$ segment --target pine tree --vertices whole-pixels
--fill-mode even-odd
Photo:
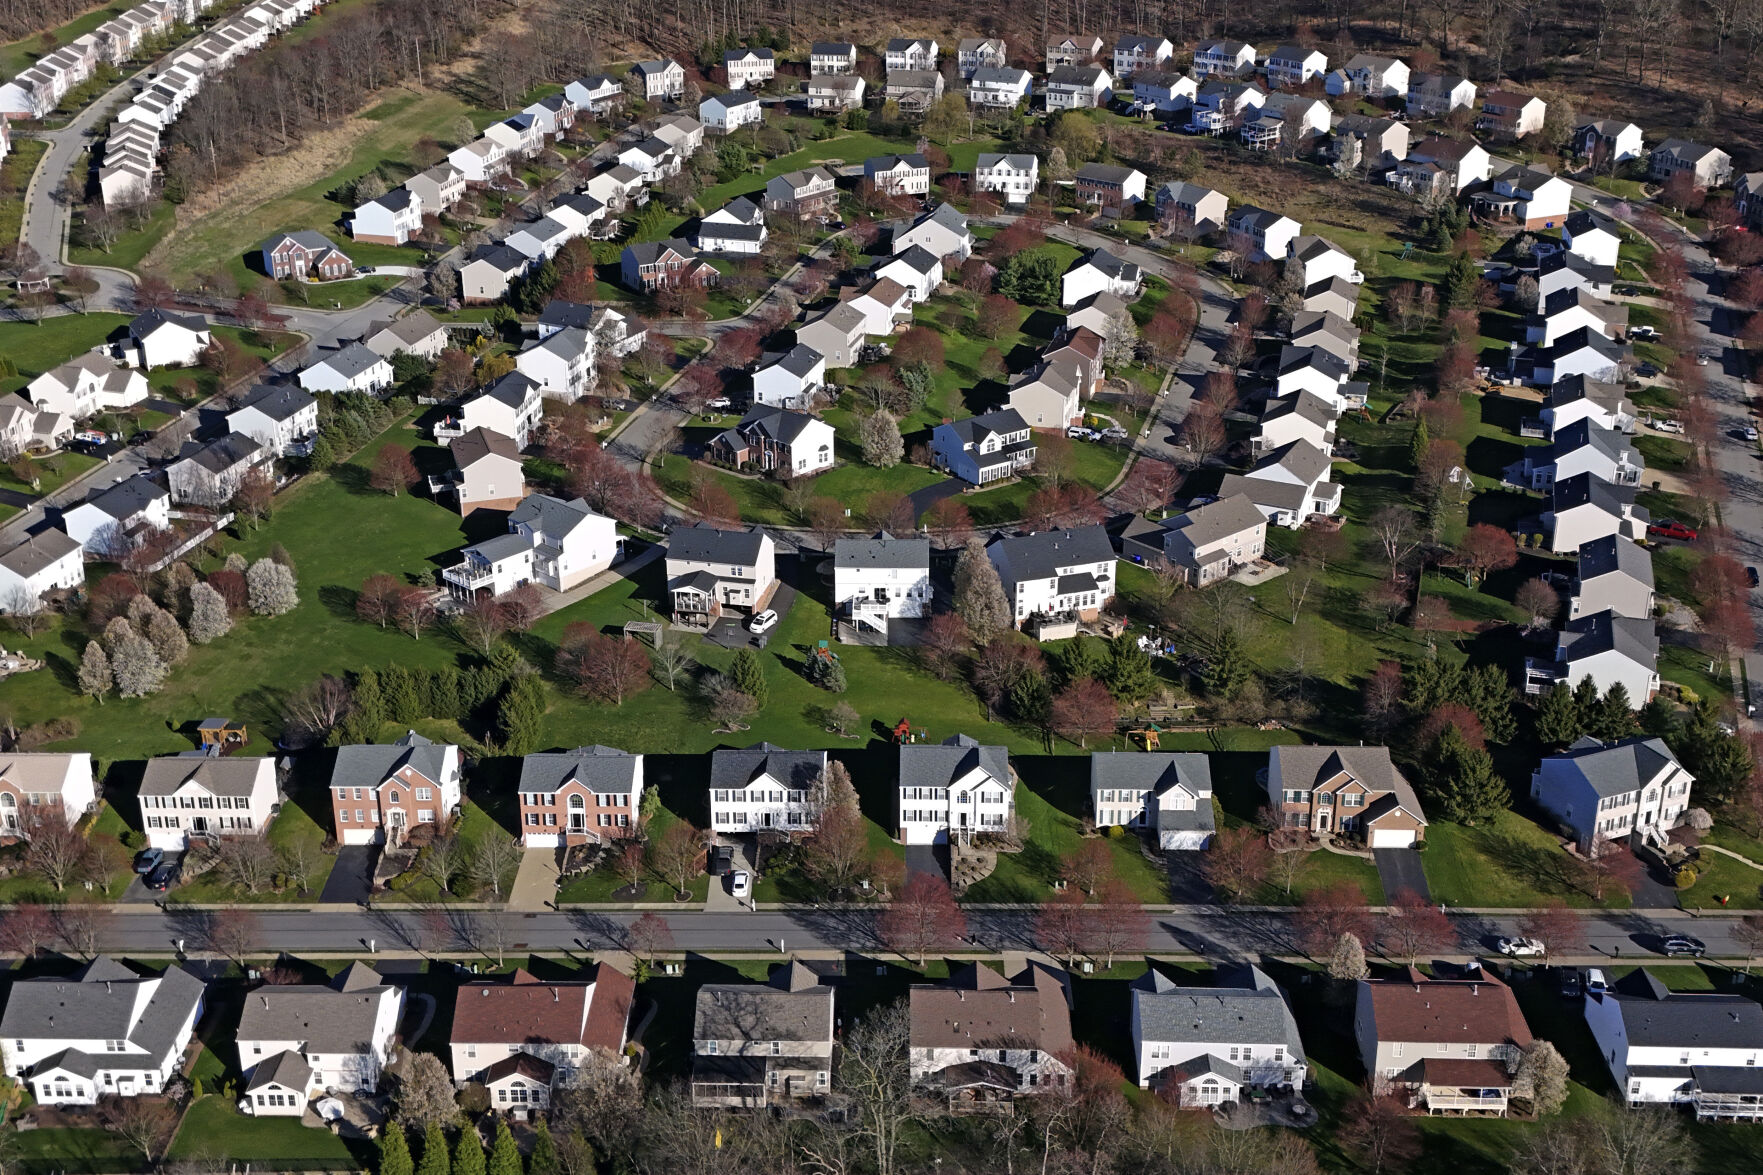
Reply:
[[[1425,418],[1417,418],[1414,431],[1412,435],[1409,454],[1411,465],[1418,471],[1421,467],[1424,455],[1430,441],[1429,430]]]
[[[363,669],[357,673],[352,694],[352,704],[354,715],[359,716],[362,725],[370,729],[379,727],[386,719],[386,709],[380,674],[375,669]]]
[[[1649,737],[1668,739],[1674,737],[1680,727],[1672,706],[1661,697],[1655,697],[1642,707],[1638,716],[1639,725],[1642,733]]]
[[[1584,730],[1572,690],[1558,684],[1544,693],[1537,707],[1536,733],[1539,739],[1547,746],[1559,748],[1568,746],[1580,737]]]
[[[1139,645],[1136,637],[1125,631],[1111,640],[1109,647],[1109,661],[1104,680],[1110,691],[1117,700],[1128,703],[1136,703],[1150,696],[1157,687],[1157,677],[1149,656]]]
[[[1602,741],[1613,742],[1627,737],[1634,733],[1635,720],[1631,701],[1624,685],[1620,681],[1612,684],[1598,704],[1588,732]]]
[[[763,711],[769,700],[769,688],[764,675],[763,666],[755,652],[748,647],[736,651],[731,665],[730,676],[735,688],[753,699],[759,711]]]
[[[1516,735],[1517,725],[1512,708],[1518,697],[1502,666],[1485,665],[1462,673],[1463,700],[1481,720],[1486,737],[1490,742],[1507,743]]]
[[[1210,696],[1227,701],[1235,698],[1249,679],[1250,668],[1234,630],[1226,629],[1219,638],[1213,655],[1208,662],[1203,677],[1203,683]]]
[[[415,1175],[450,1175],[450,1165],[445,1133],[440,1123],[431,1123],[425,1133],[423,1152]]]
[[[414,1166],[404,1129],[395,1123],[387,1123],[380,1138],[379,1157],[377,1175],[414,1175]]]
[[[955,613],[966,623],[977,644],[985,645],[1012,625],[1011,609],[996,570],[987,556],[984,541],[976,537],[969,540],[958,559],[955,572],[953,606]]]
[[[528,1175],[560,1175],[557,1152],[546,1120],[541,1117],[536,1126],[532,1151],[528,1157],[527,1168]],[[501,1132],[498,1131],[497,1145],[500,1145]]]
[[[1597,687],[1588,674],[1579,680],[1573,690],[1573,698],[1581,732],[1588,730],[1595,724],[1598,711],[1599,695]]]
[[[1507,785],[1496,773],[1491,755],[1487,751],[1473,747],[1454,726],[1448,726],[1440,735],[1431,753],[1429,774],[1432,791],[1439,814],[1454,822],[1471,825],[1490,818],[1509,807],[1511,797]]]
[[[433,718],[457,720],[463,716],[460,705],[459,674],[454,666],[443,666],[430,672],[425,683],[425,713]]]
[[[505,1118],[498,1117],[495,1135],[489,1157],[487,1175],[523,1175],[519,1151]],[[537,1159],[537,1143],[535,1142],[534,1158]],[[543,1138],[548,1145],[550,1139],[546,1134]]]
[[[481,1138],[475,1125],[468,1122],[461,1130],[452,1155],[451,1175],[486,1175],[486,1158]]]
[[[410,672],[404,666],[394,664],[383,671],[381,681],[386,715],[389,720],[407,726],[422,717],[422,703]]]
[[[516,679],[508,686],[498,707],[497,726],[506,754],[523,756],[531,753],[538,748],[547,702],[544,684],[536,674],[527,674]]]
[[[1080,634],[1059,646],[1055,655],[1061,676],[1067,684],[1087,678],[1101,679],[1105,674],[1107,662],[1107,650],[1101,642],[1086,635]]]
[[[1480,269],[1465,250],[1453,261],[1445,276],[1443,284],[1443,300],[1448,307],[1467,307],[1474,304],[1481,275]]]
[[[114,679],[109,657],[102,646],[96,641],[89,641],[82,656],[78,677],[80,691],[102,704],[104,697],[112,687]]]
[[[199,645],[205,645],[226,634],[232,626],[232,621],[224,600],[218,592],[205,582],[193,585],[189,592],[190,606],[189,639]]]

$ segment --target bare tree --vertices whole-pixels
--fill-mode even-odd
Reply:
[[[499,901],[502,897],[502,878],[518,867],[522,854],[521,845],[498,825],[479,840],[472,862],[472,874],[478,882],[489,887],[494,898]]]
[[[680,682],[689,679],[696,659],[680,640],[668,640],[664,632],[651,655],[654,677],[673,693]]]
[[[26,868],[54,887],[58,894],[64,892],[67,885],[80,879],[88,856],[88,843],[85,837],[65,819],[59,811],[54,811],[32,821],[30,838],[25,855]]]
[[[1415,514],[1401,507],[1392,505],[1380,509],[1370,520],[1370,529],[1390,567],[1391,577],[1424,543],[1424,533]]]
[[[206,922],[204,937],[207,947],[242,966],[245,958],[256,949],[261,938],[261,924],[258,915],[252,909],[234,905],[213,912]]]
[[[177,1112],[170,1102],[157,1098],[106,1096],[99,1104],[98,1117],[106,1131],[122,1139],[132,1148],[140,1152],[149,1168],[155,1166],[164,1155],[178,1121]]]
[[[250,894],[257,894],[273,881],[277,865],[276,853],[263,836],[241,836],[223,838],[216,856],[216,869],[227,883]]]
[[[63,905],[54,911],[53,919],[60,938],[67,948],[83,955],[89,959],[95,957],[110,928],[111,916],[99,908],[91,905]]]
[[[899,1169],[897,1156],[903,1132],[920,1118],[912,1100],[909,1061],[910,1020],[904,1000],[868,1013],[847,1035],[840,1063],[839,1086],[851,1100],[855,1116],[852,1132],[869,1145],[871,1161],[878,1175],[894,1175]]]

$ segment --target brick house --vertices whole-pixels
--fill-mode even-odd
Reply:
[[[261,251],[264,271],[275,280],[294,279],[335,280],[349,276],[353,271],[352,261],[323,235],[310,229],[281,234],[264,242]]]
[[[411,731],[391,744],[343,746],[337,750],[330,781],[334,836],[343,845],[400,843],[416,825],[444,822],[458,809],[461,797],[461,760],[458,746],[434,743]]]
[[[626,246],[621,259],[621,281],[629,288],[650,294],[658,289],[693,284],[707,287],[718,274],[709,264],[700,260],[689,243],[680,239],[670,239],[659,242],[636,243]]]
[[[633,838],[638,834],[643,784],[643,756],[596,744],[566,752],[528,755],[523,761],[518,791],[522,840],[526,848],[555,848]]]
[[[1315,836],[1342,834],[1365,841],[1372,848],[1412,846],[1423,839],[1427,821],[1411,785],[1393,763],[1387,746],[1285,746],[1271,748],[1265,783],[1270,806],[1281,815],[1283,826],[1308,829]]]

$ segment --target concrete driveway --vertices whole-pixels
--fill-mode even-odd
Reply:
[[[1410,892],[1423,899],[1429,899],[1430,895],[1418,850],[1406,847],[1405,849],[1374,849],[1373,855],[1385,893],[1386,901],[1393,901],[1400,892]]]

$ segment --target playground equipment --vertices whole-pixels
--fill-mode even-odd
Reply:
[[[1147,727],[1128,731],[1129,739],[1137,739],[1142,742],[1144,751],[1160,750],[1160,740],[1161,728],[1155,723],[1151,723]]]

